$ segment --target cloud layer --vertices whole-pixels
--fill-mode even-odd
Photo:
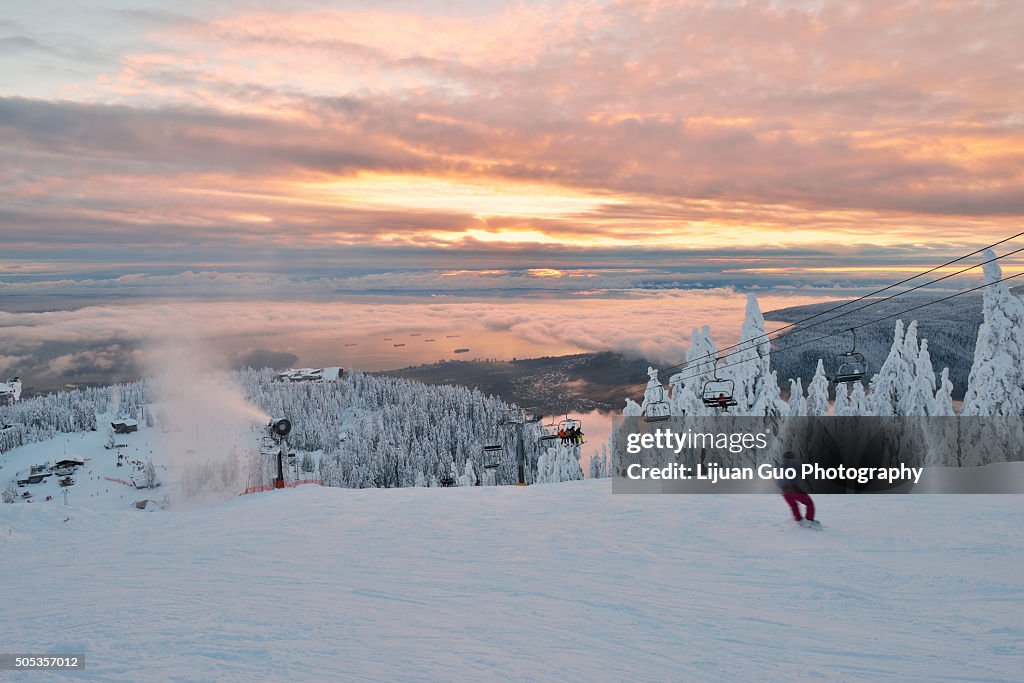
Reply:
[[[1009,233],[1024,212],[1024,47],[1024,8],[1016,2],[684,3],[584,1],[538,4],[422,4],[414,11],[390,4],[303,3],[293,8],[258,2],[168,6],[164,12],[132,6],[82,17],[58,40],[45,12],[16,11],[0,28],[6,96],[0,99],[1,246],[21,261],[73,258],[101,263],[113,253],[134,264],[163,259],[184,263],[272,263],[296,258],[327,265],[354,248],[414,264],[482,251],[508,268],[524,247],[614,251],[625,259],[638,247],[674,250],[753,247],[907,247],[940,239],[951,249]]]
[[[0,358],[0,377],[19,373],[39,389],[66,383],[134,378],[145,373],[154,348],[174,348],[187,356],[189,346],[199,348],[207,366],[226,368],[246,359],[292,361],[316,366],[335,365],[371,370],[392,368],[449,358],[455,359],[528,357],[610,349],[665,362],[680,362],[692,326],[712,322],[719,340],[735,340],[741,324],[746,299],[732,290],[715,289],[688,293],[654,292],[618,299],[600,298],[569,301],[554,299],[548,304],[531,301],[478,301],[394,303],[255,301],[190,302],[101,305],[69,310],[26,313],[0,312],[6,350]],[[761,299],[766,308],[805,304],[820,297],[767,295]],[[469,354],[452,355],[455,347],[471,348]]]

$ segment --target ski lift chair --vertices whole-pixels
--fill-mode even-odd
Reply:
[[[668,420],[670,417],[670,408],[668,403],[665,399],[665,393],[663,388],[660,388],[658,400],[649,402],[645,408],[643,418],[645,422],[659,422]]]
[[[669,404],[664,401],[656,401],[648,404],[644,412],[643,418],[646,423],[666,421],[671,418]]]
[[[577,433],[576,439],[569,445],[579,446],[585,443],[582,439],[583,434],[582,429],[582,420],[575,418],[570,418],[567,414],[566,418],[560,421],[558,429],[560,434],[567,434],[571,429],[575,429]],[[558,438],[563,438],[560,435]]]
[[[581,430],[582,424],[580,420],[573,418],[569,418],[567,415],[566,419],[561,420],[558,425],[559,431],[567,431],[572,428],[576,429]]]
[[[717,367],[719,359],[714,360],[713,378],[704,382],[701,394],[704,406],[718,408],[725,412],[730,408],[738,405],[734,397],[735,381],[731,379],[722,379],[717,374]]]
[[[539,440],[542,442],[547,441],[551,441],[559,439],[558,433],[559,425],[555,420],[554,416],[552,415],[549,422],[543,423],[541,426],[541,435]]]
[[[861,381],[867,373],[867,363],[865,357],[860,353],[856,351],[856,334],[855,329],[851,327],[850,331],[853,337],[851,349],[836,356],[836,371],[831,381],[836,384],[843,383],[850,384]]]

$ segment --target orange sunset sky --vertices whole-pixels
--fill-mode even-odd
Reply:
[[[0,27],[0,290],[9,310],[46,310],[73,298],[197,297],[212,289],[229,296],[326,298],[347,293],[442,296],[657,289],[869,286],[886,283],[1024,229],[1024,5],[1018,2],[603,2],[303,2],[134,0],[102,3],[42,1],[4,4]]]
[[[755,246],[794,251],[968,241],[1013,232],[1024,208],[1024,8],[1016,2],[817,2],[299,3],[144,3],[7,3],[0,27],[0,144],[3,148],[1,239],[8,259],[31,269],[32,262],[124,260],[126,265],[165,260],[191,264],[271,261],[283,251],[314,262],[355,247],[417,265],[457,265],[459,251],[490,253],[492,264],[544,266],[544,249],[584,248],[621,262],[631,249],[745,251]]]

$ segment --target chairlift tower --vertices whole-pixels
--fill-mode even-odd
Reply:
[[[524,425],[528,423],[533,423],[540,422],[543,417],[537,409],[529,408],[518,411],[518,414],[512,415],[505,421],[500,424],[504,426],[514,426],[516,430],[516,446],[518,469],[518,486],[526,486],[526,453],[525,446]]]

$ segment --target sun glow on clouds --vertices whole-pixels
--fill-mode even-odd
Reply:
[[[491,252],[486,268],[562,267],[561,261],[516,263],[514,254],[558,246],[583,255],[598,249],[694,250],[813,249],[837,254],[849,246],[890,253],[937,239],[955,255],[1013,232],[1024,213],[1021,47],[1024,13],[1020,2],[948,3],[906,2],[893,11],[884,3],[580,2],[368,5],[356,3],[190,4],[186,10],[158,0],[137,13],[131,0],[117,0],[123,18],[96,20],[14,2],[0,29],[0,42],[12,47],[0,99],[0,180],[11,215],[0,223],[0,251],[45,261],[61,248],[103,264],[113,248],[185,258],[215,250],[242,263],[256,262],[260,246],[274,244],[274,257],[319,251],[328,264],[354,245],[416,260],[414,250],[455,271],[466,253]],[[81,50],[15,50],[16,45],[46,45],[58,25]],[[94,52],[101,60],[69,57]],[[28,82],[38,75],[51,87]]]
[[[564,187],[534,183],[520,183],[497,179],[492,180],[409,175],[364,173],[357,176],[336,179],[324,182],[302,183],[295,188],[296,194],[320,201],[349,205],[426,210],[456,211],[480,217],[509,216],[528,218],[555,218],[599,210],[602,206],[620,204],[622,200],[614,197],[594,195]]]

